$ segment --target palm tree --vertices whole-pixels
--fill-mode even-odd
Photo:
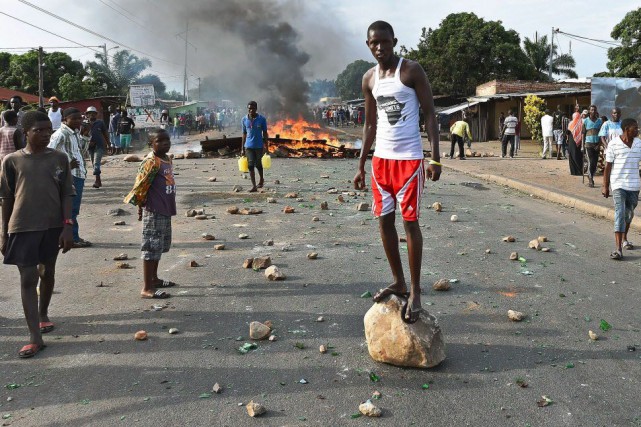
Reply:
[[[86,63],[89,70],[90,79],[96,84],[105,88],[105,94],[125,96],[130,85],[135,83],[146,69],[151,66],[151,61],[147,58],[139,58],[127,50],[119,50],[113,56],[110,62],[108,57],[101,53],[95,55],[97,61],[93,61]]]
[[[547,36],[545,35],[533,41],[526,37],[524,39],[524,44],[523,48],[527,57],[529,58],[536,71],[536,78],[539,80],[550,80],[548,75],[549,69],[550,45],[547,40]],[[578,76],[574,70],[576,64],[574,58],[569,54],[557,55],[557,45],[553,45],[552,54],[553,54],[552,67],[552,75],[562,75],[569,78],[577,78]]]

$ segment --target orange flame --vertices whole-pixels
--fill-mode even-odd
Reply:
[[[279,121],[268,127],[270,139],[280,135],[280,138],[286,139],[301,140],[305,139],[310,141],[317,140],[324,140],[331,145],[338,145],[339,143],[338,139],[335,135],[331,135],[327,130],[322,128],[318,123],[309,123],[300,116],[297,120],[291,119],[287,119]]]

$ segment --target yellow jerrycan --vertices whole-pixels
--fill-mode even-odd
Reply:
[[[270,169],[271,165],[271,158],[269,154],[264,154],[264,155],[261,160],[261,162],[264,170],[265,169]]]
[[[249,172],[248,161],[247,157],[246,156],[242,156],[238,159],[238,163],[239,171],[242,172]]]

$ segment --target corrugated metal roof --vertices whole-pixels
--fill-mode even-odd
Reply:
[[[572,88],[566,90],[566,89],[550,91],[530,92],[511,93],[499,94],[484,96],[475,96],[467,98],[469,102],[487,102],[491,100],[498,99],[524,98],[529,95],[535,95],[539,97],[550,97],[562,95],[577,95],[590,94],[592,89],[578,89]]]

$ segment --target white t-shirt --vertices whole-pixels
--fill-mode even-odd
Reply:
[[[49,109],[48,114],[49,119],[50,119],[52,124],[52,128],[54,131],[59,129],[61,127],[62,119],[62,111],[59,107],[55,112],[51,109]]]
[[[634,139],[631,147],[629,147],[622,141],[620,137],[616,137],[609,142],[605,154],[607,163],[612,163],[610,179],[611,190],[622,189],[630,191],[639,191],[641,188],[641,184],[639,172],[639,168],[641,161],[641,139],[637,138]]]
[[[553,117],[549,115],[546,114],[541,118],[542,134],[543,137],[553,137]]]
[[[514,116],[509,116],[505,118],[504,125],[505,128],[504,133],[506,135],[515,135],[515,130],[518,123],[518,119]]]

